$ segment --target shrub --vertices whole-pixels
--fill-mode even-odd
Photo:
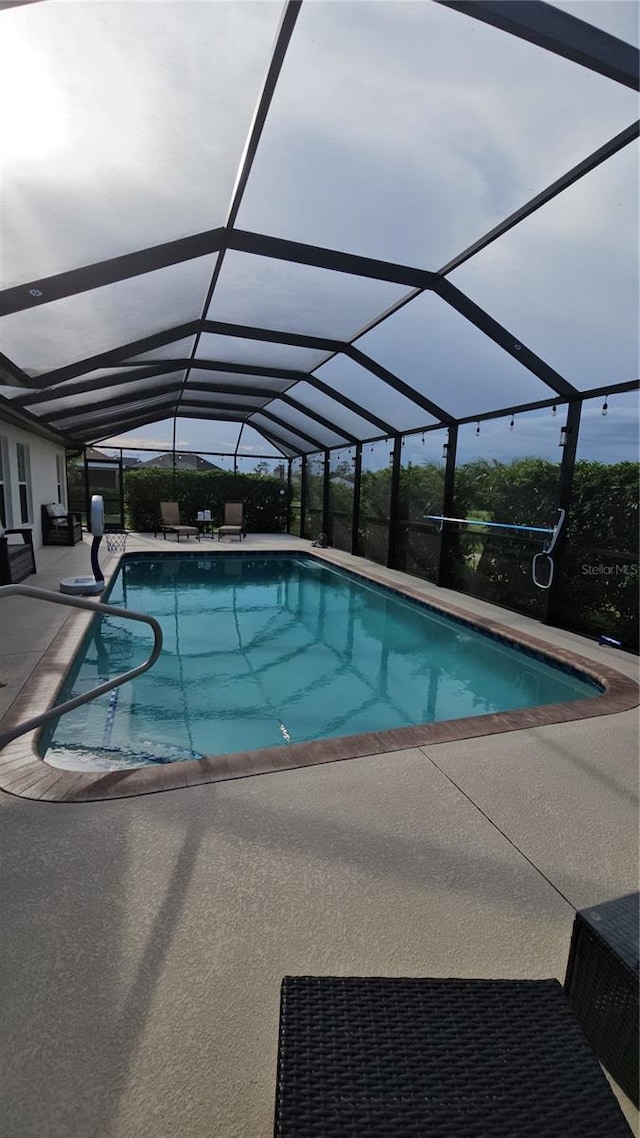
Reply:
[[[222,524],[225,502],[238,501],[243,502],[245,523],[248,531],[268,533],[286,533],[289,493],[286,483],[275,477],[256,474],[237,474],[221,471],[165,470],[158,468],[126,470],[124,479],[125,501],[128,528],[138,531],[146,532],[155,530],[160,518],[160,501],[177,501],[183,524],[194,524],[199,510],[210,509],[214,524]]]

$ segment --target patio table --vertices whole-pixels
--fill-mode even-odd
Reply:
[[[544,1136],[548,1138],[629,1138],[629,1126],[557,980],[507,980],[402,978],[285,977],[282,987],[274,1138],[412,1138],[481,1138]]]

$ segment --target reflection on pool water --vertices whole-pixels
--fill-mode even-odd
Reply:
[[[291,555],[134,555],[124,560],[105,601],[156,616],[164,632],[162,656],[148,673],[63,717],[55,726],[45,755],[48,762],[65,767],[118,769],[354,734],[574,700],[599,694],[600,687],[363,579],[310,558]],[[96,619],[65,687],[65,699],[139,664],[148,654],[151,638],[146,626],[112,618]]]

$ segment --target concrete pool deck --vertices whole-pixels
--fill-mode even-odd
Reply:
[[[5,1085],[2,1132],[9,1138],[152,1138],[169,1137],[266,1138],[272,1133],[280,979],[288,973],[564,978],[574,912],[638,889],[638,719],[635,709],[614,714],[433,745],[122,800],[85,803],[46,803],[0,793],[3,898],[1,973],[6,998],[1,1045]],[[0,610],[0,713],[7,712],[37,679],[36,666],[55,639],[64,639],[69,610],[8,597]],[[391,581],[400,577],[433,596],[609,666],[627,677],[637,677],[637,658],[376,566]],[[89,571],[88,539],[81,546],[37,550],[38,575],[24,582],[55,589],[61,577]],[[308,541],[250,535],[242,550],[309,549]],[[194,545],[135,536],[127,549],[183,550]],[[233,547],[208,541],[211,552]],[[633,1109],[625,1102],[627,1117],[637,1126]]]

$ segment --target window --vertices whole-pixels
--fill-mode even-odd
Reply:
[[[18,475],[18,486],[20,509],[20,524],[30,523],[32,512],[31,479],[29,448],[26,444],[16,443]]]
[[[66,468],[64,455],[58,453],[56,456],[56,470],[57,492],[57,501],[66,505]]]
[[[9,473],[8,448],[7,438],[0,436],[0,524],[6,528],[10,528],[12,522],[11,499]]]

